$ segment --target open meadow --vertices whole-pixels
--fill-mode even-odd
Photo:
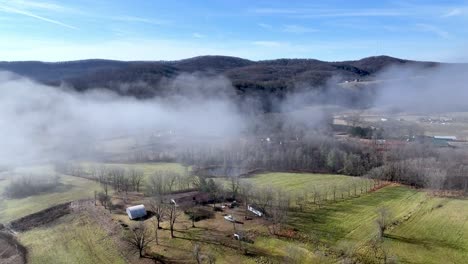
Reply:
[[[81,178],[64,175],[60,175],[58,185],[56,188],[49,192],[41,193],[35,195],[19,198],[12,198],[4,197],[4,192],[6,188],[10,183],[11,179],[7,178],[1,181],[0,182],[0,210],[0,223],[4,223],[39,211],[55,205],[76,200],[94,198],[94,192],[100,189],[99,185],[97,182]],[[54,175],[53,169],[48,166],[43,168],[38,169],[35,173],[48,174]],[[28,173],[35,169],[27,169]]]
[[[462,263],[468,256],[468,199],[435,197],[432,193],[395,184],[382,183],[377,188],[372,180],[341,175],[302,173],[261,173],[240,180],[240,184],[249,183],[253,190],[277,189],[291,197],[291,205],[282,224],[283,233],[271,234],[271,217],[254,217],[243,205],[233,208],[225,208],[207,219],[196,221],[194,228],[188,214],[181,207],[175,224],[175,238],[170,237],[170,227],[168,219],[164,218],[158,231],[158,244],[152,242],[146,251],[148,256],[159,260],[194,263],[193,250],[198,247],[205,260],[211,259],[219,263],[338,263],[346,259],[356,259],[364,263],[382,263],[381,252],[385,252],[385,256],[400,263]],[[124,263],[145,263],[139,261],[122,240],[127,228],[137,225],[138,221],[131,221],[122,209],[114,209],[110,214],[102,206],[89,203],[87,208],[61,217],[48,224],[18,234],[19,241],[28,249],[28,260],[32,263]],[[95,190],[101,189],[97,182],[78,177],[62,175],[59,182],[67,188],[55,192],[40,194],[20,199],[4,199],[0,204],[0,221],[7,222],[60,203],[86,198],[92,198]],[[181,173],[185,170],[182,165],[168,163],[156,164],[106,164],[106,166],[118,166],[143,170],[146,178],[156,171],[172,171]],[[378,232],[377,219],[382,208],[388,211],[391,224],[385,231],[377,252],[374,242]],[[155,217],[143,221],[153,237],[155,231]],[[293,197],[307,196],[306,206],[298,208]],[[233,238],[233,233],[238,233],[250,239],[252,243],[238,241]],[[222,217],[228,214],[243,222],[235,225]],[[127,203],[148,202],[142,195]],[[229,180],[217,178],[225,188],[229,188]],[[199,207],[212,212],[213,205],[209,204]],[[120,195],[115,194],[113,200],[122,204]],[[3,189],[8,181],[2,180],[0,185]],[[315,192],[320,196],[314,202]]]
[[[94,216],[86,214],[74,214],[62,217],[58,219],[50,225],[34,229],[20,234],[18,239],[29,249],[28,256],[28,263],[36,264],[51,263],[49,264],[62,263],[96,263],[121,264],[126,263],[125,259],[119,251],[114,242],[109,236],[105,229],[97,224],[93,218]]]

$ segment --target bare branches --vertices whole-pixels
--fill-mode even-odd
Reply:
[[[169,217],[169,221],[170,227],[171,238],[174,238],[174,227],[177,219],[180,214],[179,210],[177,210],[177,206],[175,204],[171,204],[168,208],[167,215]]]
[[[130,168],[127,173],[130,179],[130,180],[133,190],[137,191],[135,192],[140,192],[140,187],[143,181],[144,175],[143,171],[139,169],[131,168]]]
[[[124,238],[125,241],[134,248],[134,250],[138,252],[140,257],[140,258],[144,256],[144,252],[148,247],[150,243],[154,241],[154,239],[151,235],[150,231],[142,221],[138,225],[131,228]]]

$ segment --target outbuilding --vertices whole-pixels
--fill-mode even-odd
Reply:
[[[146,209],[145,209],[144,205],[140,204],[142,205],[138,205],[130,207],[127,208],[126,211],[128,215],[128,217],[132,220],[144,217],[147,215]]]
[[[263,216],[263,212],[260,210],[255,208],[254,205],[248,205],[248,208],[247,206],[248,211],[249,211],[258,216],[261,217]]]

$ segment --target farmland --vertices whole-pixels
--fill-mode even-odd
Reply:
[[[112,240],[108,237],[106,232],[100,226],[94,222],[90,216],[85,214],[65,216],[57,220],[52,226],[36,229],[20,234],[19,239],[25,246],[29,248],[29,263],[35,264],[48,263],[117,263],[126,263]]]
[[[354,192],[354,187],[359,188],[358,192],[360,192],[360,186],[367,185],[369,187],[373,185],[373,181],[363,178],[343,176],[344,175],[324,174],[302,173],[263,173],[244,180],[245,182],[249,182],[254,186],[258,188],[265,187],[279,188],[293,195],[306,192],[311,193],[315,191],[320,192],[322,197],[329,199],[333,199],[333,189],[336,189],[335,197],[348,197],[350,192],[352,196]]]
[[[467,226],[468,214],[466,209],[468,201],[463,199],[434,197],[431,193],[394,184],[384,185],[376,189],[370,189],[374,182],[368,179],[340,175],[303,173],[262,173],[241,179],[241,184],[248,183],[256,190],[277,189],[293,197],[308,193],[307,206],[300,210],[292,203],[284,227],[291,235],[272,235],[269,230],[269,220],[262,218],[256,218],[236,227],[238,231],[253,238],[254,244],[242,242],[242,249],[232,237],[233,225],[222,218],[224,214],[230,214],[241,220],[248,215],[243,207],[216,212],[214,217],[196,222],[194,229],[187,215],[181,212],[175,226],[175,238],[170,238],[169,225],[166,219],[162,221],[158,246],[154,242],[147,251],[149,255],[167,260],[192,263],[193,259],[192,250],[197,244],[205,257],[216,259],[217,263],[255,263],[263,261],[270,263],[335,263],[347,258],[358,259],[366,263],[374,263],[375,259],[367,259],[369,244],[377,235],[376,221],[379,207],[388,209],[394,223],[385,233],[382,244],[389,256],[403,263],[462,263],[468,252]],[[30,263],[58,263],[74,260],[84,263],[125,263],[126,256],[121,255],[122,248],[117,243],[125,230],[106,231],[107,224],[93,220],[92,215],[81,212],[67,215],[55,220],[52,224],[30,230],[19,234],[19,241],[28,248]],[[22,199],[3,200],[1,204],[2,221],[9,221],[61,202],[92,197],[94,190],[100,190],[98,183],[77,177],[63,175],[60,181],[70,187],[64,191],[38,195]],[[157,164],[141,163],[137,164],[104,164],[109,167],[116,166],[143,170],[146,178],[156,171],[184,172],[182,165],[167,163]],[[113,210],[112,214],[100,215],[118,227],[118,223],[134,225],[121,210]],[[144,222],[154,233],[154,219],[149,219]],[[312,201],[313,193],[320,193],[321,203]],[[218,179],[227,190],[230,181]],[[240,249],[247,250],[249,255],[240,254]],[[332,196],[332,189],[336,189],[336,198]],[[212,206],[207,204],[206,209],[212,210]],[[113,200],[121,199],[116,195]],[[3,187],[7,182],[1,181]]]
[[[99,184],[91,180],[63,175],[60,178],[60,186],[52,192],[40,194],[19,199],[2,198],[0,201],[0,222],[7,222],[16,219],[61,203],[67,202],[80,199],[85,199],[94,197],[94,191],[99,190]],[[0,181],[0,197],[2,194],[4,189],[9,182],[8,178],[7,180]]]
[[[144,193],[148,185],[149,180],[154,173],[164,174],[171,173],[182,176],[187,176],[190,171],[190,167],[185,167],[178,163],[97,163],[85,162],[78,165],[82,166],[87,174],[89,175],[92,169],[98,169],[103,166],[108,169],[116,168],[120,168],[126,170],[135,169],[140,171],[143,173],[142,190]],[[176,184],[174,189],[178,190],[183,188]]]

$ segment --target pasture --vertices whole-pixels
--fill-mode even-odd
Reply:
[[[141,170],[143,172],[144,176],[142,184],[142,191],[145,192],[150,181],[151,176],[157,173],[164,175],[164,173],[170,173],[178,175],[187,178],[189,174],[191,167],[185,167],[179,163],[97,163],[85,162],[80,164],[89,175],[92,168],[97,169],[103,166],[107,168],[122,168],[126,170],[133,169]],[[174,186],[174,190],[186,189],[180,185],[177,181]]]
[[[236,227],[237,232],[253,236],[254,244],[242,242],[242,247],[248,251],[249,255],[242,254],[239,242],[233,239],[233,225],[222,218],[224,214],[230,214],[241,220],[246,214],[245,208],[225,208],[223,212],[216,212],[215,217],[197,222],[194,229],[187,215],[181,212],[175,225],[176,238],[171,239],[167,219],[161,223],[162,229],[158,231],[159,245],[153,243],[148,252],[153,256],[163,256],[167,260],[183,262],[193,262],[193,247],[199,244],[202,254],[215,259],[219,263],[336,263],[347,257],[364,260],[369,254],[369,241],[376,237],[378,231],[376,221],[379,208],[386,208],[391,214],[392,225],[385,232],[382,244],[389,256],[402,263],[462,263],[468,256],[468,200],[436,197],[427,192],[393,184],[373,190],[374,182],[368,179],[339,175],[302,173],[264,173],[241,179],[241,183],[250,183],[254,191],[260,191],[264,188],[279,189],[293,197],[306,194],[308,205],[301,210],[293,204],[284,224],[285,230],[294,231],[291,236],[271,235],[268,230],[269,222],[263,218],[256,218]],[[20,241],[30,250],[30,263],[58,263],[74,261],[81,263],[124,263],[115,243],[115,236],[108,237],[103,225],[84,214],[72,214],[60,218],[53,224],[19,234]],[[17,200],[8,200],[0,202],[1,221],[8,221],[55,204],[76,199],[92,197],[94,190],[101,187],[95,182],[73,176],[62,176],[62,183],[73,186],[62,192],[39,195]],[[105,164],[111,166],[142,169],[146,178],[158,171],[184,172],[184,167],[178,164],[168,163],[157,164],[141,163],[137,164]],[[133,224],[123,212],[113,211],[110,221]],[[313,203],[313,193],[319,193],[322,198],[319,206]],[[155,232],[153,219],[148,219],[145,223]],[[229,182],[218,178],[228,188]],[[5,180],[0,182],[0,186],[4,186]],[[336,199],[332,199],[334,189]]]
[[[60,186],[52,192],[44,193],[19,199],[11,199],[2,197],[0,201],[0,223],[8,222],[13,220],[36,212],[58,204],[81,199],[94,198],[94,191],[98,191],[100,188],[98,183],[90,180],[71,176],[62,175],[60,178]],[[2,196],[4,190],[10,180],[11,179],[0,181],[0,196]]]
[[[21,243],[29,249],[28,256],[28,263],[37,264],[48,263],[52,264],[57,263],[93,263],[114,264],[126,263],[114,242],[102,228],[92,220],[90,216],[85,214],[71,214],[58,219],[51,226],[38,228],[20,234],[19,237]]]
[[[335,198],[345,198],[357,195],[361,193],[361,188],[365,187],[369,188],[373,187],[374,183],[373,181],[365,178],[345,176],[344,175],[328,174],[306,173],[264,173],[262,174],[258,174],[250,178],[243,179],[243,181],[251,183],[253,186],[258,188],[269,187],[286,191],[292,195],[308,193],[311,198],[313,192],[318,192],[324,201],[333,199],[333,192],[335,192]]]

